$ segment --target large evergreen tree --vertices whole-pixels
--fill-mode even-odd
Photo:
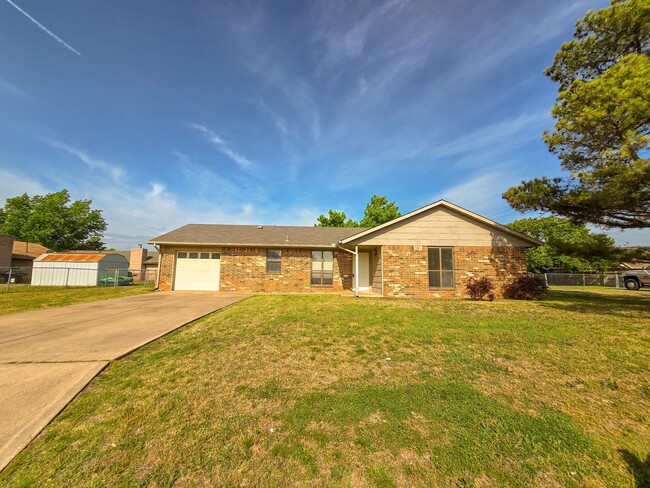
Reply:
[[[552,113],[556,121],[554,130],[543,134],[550,151],[559,157],[561,166],[569,174],[562,178],[536,178],[509,189],[503,195],[512,207],[520,211],[538,210],[547,211],[579,221],[608,227],[629,228],[650,227],[650,161],[647,154],[650,149],[650,0],[613,0],[609,7],[596,11],[589,11],[585,17],[577,22],[574,39],[562,45],[546,74],[559,85],[559,94]]]

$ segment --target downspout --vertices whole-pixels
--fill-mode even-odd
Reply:
[[[161,271],[161,262],[162,254],[160,249],[158,245],[154,244],[154,248],[158,250],[159,255],[158,260],[158,267],[156,285],[155,291],[159,290],[160,277]]]
[[[355,257],[355,267],[353,268],[355,280],[355,295],[358,299],[359,297],[358,278],[358,246],[355,246],[355,251],[350,250],[341,246],[339,242],[338,248],[354,255]]]

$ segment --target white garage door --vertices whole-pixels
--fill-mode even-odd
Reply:
[[[174,290],[196,290],[215,291],[219,290],[220,264],[220,253],[216,252],[188,252],[177,252],[176,267],[174,285]]]

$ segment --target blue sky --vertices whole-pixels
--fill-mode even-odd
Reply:
[[[74,198],[90,198],[110,222],[105,241],[109,247],[126,248],[188,222],[310,225],[331,207],[359,219],[371,194],[386,194],[405,213],[442,197],[503,223],[522,217],[499,197],[504,190],[525,178],[559,174],[559,164],[540,139],[542,130],[552,127],[550,112],[557,89],[542,73],[561,43],[571,38],[575,21],[589,9],[604,6],[607,1],[409,1],[245,2],[181,1],[173,2],[0,0],[0,200],[25,192],[32,194],[69,188]],[[647,244],[648,232],[615,233],[620,243]]]

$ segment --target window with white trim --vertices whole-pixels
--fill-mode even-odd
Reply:
[[[333,286],[333,251],[312,251],[311,285],[314,286]]]
[[[430,288],[451,288],[455,287],[454,274],[454,268],[453,247],[428,247],[428,276]]]

